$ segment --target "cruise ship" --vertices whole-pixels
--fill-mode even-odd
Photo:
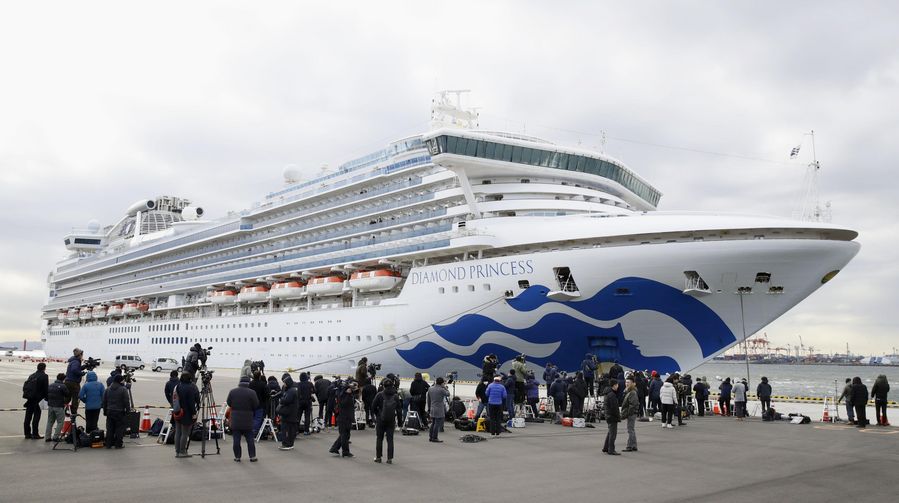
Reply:
[[[49,356],[66,357],[78,346],[89,356],[110,359],[122,354],[180,359],[194,342],[212,348],[210,366],[239,368],[246,359],[264,360],[269,368],[302,369],[317,373],[349,374],[362,356],[403,377],[420,371],[439,376],[456,370],[461,378],[476,378],[485,355],[496,354],[503,369],[520,354],[539,377],[547,361],[574,372],[588,354],[635,370],[686,371],[734,346],[779,317],[834,277],[859,251],[856,231],[827,223],[755,215],[657,211],[662,193],[627,165],[603,152],[562,145],[524,134],[479,130],[476,115],[444,92],[432,104],[433,127],[426,133],[405,138],[312,179],[300,180],[295,169],[285,169],[286,185],[251,208],[217,219],[206,219],[202,209],[185,198],[166,196],[142,199],[127,209],[112,225],[75,229],[63,239],[70,255],[55,265],[48,277],[49,296],[42,313],[42,340]]]

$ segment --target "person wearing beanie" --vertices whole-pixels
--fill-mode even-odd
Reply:
[[[241,438],[246,440],[249,458],[251,462],[257,461],[253,433],[254,413],[260,407],[259,398],[256,392],[250,388],[250,378],[244,375],[240,377],[239,386],[229,391],[226,402],[231,411],[230,417],[233,442],[234,462],[240,462],[242,457]]]
[[[768,377],[761,377],[761,381],[757,387],[756,393],[759,400],[761,404],[761,408],[763,412],[767,412],[771,405],[772,386],[768,382]]]
[[[128,391],[122,386],[123,378],[121,375],[115,375],[112,382],[103,395],[102,408],[106,417],[106,437],[105,446],[107,449],[115,447],[117,449],[123,448],[123,438],[126,427],[125,416],[131,407]]]
[[[281,418],[282,434],[282,444],[279,450],[292,450],[294,447],[294,443],[298,430],[298,420],[299,408],[298,391],[296,386],[289,373],[282,374],[283,389],[277,412]]]

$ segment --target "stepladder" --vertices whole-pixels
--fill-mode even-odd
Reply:
[[[173,419],[172,414],[172,409],[168,409],[168,412],[164,421],[163,426],[157,439],[157,443],[165,445],[168,441],[168,437],[172,432]]]

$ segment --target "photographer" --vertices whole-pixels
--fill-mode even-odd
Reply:
[[[367,357],[362,357],[359,362],[356,368],[355,375],[355,379],[359,386],[363,386],[367,382],[368,378],[368,362]]]
[[[449,391],[444,387],[444,377],[437,377],[435,385],[427,390],[427,397],[429,412],[431,419],[429,442],[440,443],[444,441],[438,439],[438,434],[442,428],[446,414],[446,402],[450,397]]]
[[[184,360],[183,371],[191,376],[192,381],[196,383],[196,373],[201,367],[205,367],[208,355],[206,349],[205,351],[199,343],[195,343],[190,349]]]
[[[253,437],[255,438],[261,427],[266,413],[269,409],[270,392],[262,372],[257,370],[254,374],[253,380],[249,383],[249,388],[256,393],[259,404],[253,415]]]
[[[252,375],[252,369],[251,369],[253,362],[251,359],[246,359],[240,373],[239,378],[245,377],[249,380],[251,380],[253,376]]]
[[[85,373],[85,369],[82,364],[83,358],[83,351],[76,347],[73,351],[73,355],[67,362],[67,368],[64,383],[68,390],[71,403],[71,414],[77,414],[79,402],[80,383]]]
[[[337,404],[338,409],[337,424],[339,432],[339,436],[335,441],[329,451],[334,454],[342,454],[343,457],[355,457],[350,451],[349,442],[352,425],[355,419],[355,394],[358,389],[356,382],[351,381],[339,390]]]
[[[249,388],[250,378],[241,375],[238,388],[231,389],[225,402],[231,407],[231,427],[233,438],[234,461],[240,462],[242,453],[240,442],[242,437],[246,439],[250,463],[257,461],[254,439],[252,434],[253,426],[253,416],[260,403],[257,394]]]
[[[65,405],[69,401],[70,397],[68,389],[64,383],[66,374],[60,372],[56,377],[56,381],[48,386],[47,398],[48,406],[48,416],[46,428],[45,441],[48,442],[58,439],[65,417]],[[53,431],[53,424],[56,423],[55,431]]]
[[[282,438],[282,444],[279,449],[285,451],[293,449],[296,436],[298,432],[298,420],[299,408],[298,391],[293,380],[287,372],[282,375],[282,381],[284,384],[282,394],[277,412],[281,418]]]
[[[482,368],[482,379],[492,380],[495,374],[497,365],[497,356],[494,354],[490,354],[484,357]]]
[[[170,379],[166,383],[164,389],[164,395],[171,408],[172,404],[172,395],[175,388],[179,382],[178,378],[179,376],[177,370],[172,370],[170,373]]]
[[[323,426],[330,421],[324,421],[324,414],[325,408],[328,402],[328,390],[331,385],[331,381],[318,374],[314,379],[314,385],[316,397],[318,404],[318,419],[324,423]]]
[[[92,371],[88,371],[86,375],[86,383],[81,389],[79,396],[80,400],[84,403],[86,423],[85,428],[85,432],[89,433],[98,429],[98,421],[103,399],[105,388],[103,384],[98,382],[96,373]]]
[[[180,377],[180,381],[173,393],[173,403],[177,399],[179,410],[174,412],[173,416],[176,422],[175,438],[176,458],[188,458],[192,456],[187,453],[187,444],[199,411],[201,402],[199,389],[194,383],[193,376],[187,372],[183,372]]]
[[[372,379],[368,379],[366,383],[361,390],[361,398],[364,405],[366,422],[369,427],[374,427],[375,423],[374,417],[372,414],[372,406],[374,398],[378,391],[377,387],[373,383]]]
[[[516,378],[514,392],[514,404],[521,404],[525,402],[525,379],[528,373],[528,370],[525,361],[525,355],[521,355],[517,356],[511,366]]]
[[[25,438],[37,440],[44,438],[39,433],[39,425],[42,413],[40,402],[48,398],[49,379],[45,371],[46,367],[46,363],[38,363],[36,372],[30,375],[23,386],[23,398],[27,401],[24,405],[26,411],[24,425]]]
[[[568,392],[571,404],[571,417],[582,417],[584,402],[587,395],[588,387],[581,372],[577,372],[573,384],[569,387]]]
[[[539,386],[532,371],[530,372],[527,377],[525,384],[526,401],[528,405],[536,418],[538,414],[539,392]]]
[[[581,364],[581,371],[587,386],[588,395],[592,397],[594,394],[594,385],[596,366],[596,357],[591,353],[586,353],[586,357]]]
[[[567,391],[568,387],[561,374],[557,374],[548,392],[549,396],[551,396],[553,400],[554,409],[556,413],[564,413],[567,407]]]
[[[297,386],[298,402],[298,414],[304,418],[304,436],[308,436],[311,434],[310,427],[312,412],[312,404],[315,398],[314,392],[315,392],[313,384],[309,380],[309,374],[305,372],[300,374],[300,382]]]
[[[410,386],[410,393],[411,397],[410,402],[410,409],[416,411],[420,417],[421,429],[424,429],[428,427],[427,417],[425,412],[426,404],[426,395],[430,386],[424,380],[421,373],[417,372]]]
[[[106,419],[106,427],[107,433],[105,446],[107,449],[115,447],[117,449],[123,448],[123,437],[126,426],[125,421],[125,413],[130,410],[130,400],[127,391],[122,385],[123,377],[120,375],[114,377],[113,382],[103,395],[102,406]]]
[[[383,445],[383,441],[386,436],[387,443],[387,463],[391,465],[394,454],[394,445],[393,438],[401,403],[397,395],[395,385],[392,379],[388,378],[381,382],[383,389],[377,393],[373,400],[372,406],[372,410],[376,427],[376,455],[374,462],[380,463],[382,459]]]

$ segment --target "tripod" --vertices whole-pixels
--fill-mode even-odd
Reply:
[[[64,422],[64,424],[56,440],[53,445],[51,450],[70,450],[76,453],[79,447],[79,433],[77,429],[76,422],[77,417],[85,418],[76,413],[72,413],[69,405],[65,405],[65,413],[66,419],[69,419],[68,424]],[[72,449],[57,449],[58,445],[63,442],[67,435],[71,435],[72,441]]]
[[[218,415],[215,404],[211,382],[211,370],[207,373],[201,372],[203,386],[200,393],[201,435],[201,456],[203,459],[207,455],[206,448],[206,443],[208,439],[214,439],[216,448],[215,454],[220,454],[220,449],[218,438],[220,428]],[[185,450],[189,449],[190,441],[190,436],[188,440]]]

